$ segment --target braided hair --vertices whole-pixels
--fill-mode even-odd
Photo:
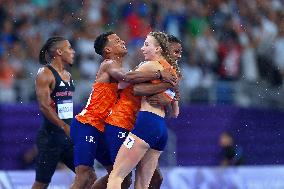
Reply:
[[[159,46],[161,47],[162,51],[161,53],[162,55],[170,65],[172,65],[176,71],[178,76],[181,76],[180,69],[177,63],[171,56],[169,49],[169,40],[168,35],[163,32],[150,32],[149,35],[154,37],[156,41],[157,41]]]
[[[63,38],[65,37],[55,36],[57,37],[52,37],[48,39],[41,49],[39,55],[39,60],[40,64],[45,65],[49,64],[48,63],[47,56],[50,60],[50,57],[54,55],[54,53],[56,50],[56,46],[58,43],[59,42],[67,40],[67,39]]]

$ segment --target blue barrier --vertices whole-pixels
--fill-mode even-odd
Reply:
[[[218,138],[221,132],[227,130],[234,134],[236,139],[236,143],[242,146],[244,150],[246,164],[252,165],[275,164],[284,164],[284,112],[273,110],[266,110],[250,108],[249,109],[222,105],[215,106],[199,105],[182,106],[179,119],[167,119],[168,127],[177,135],[177,152],[171,154],[177,158],[177,165],[182,166],[218,165],[220,160],[220,149],[218,145]],[[28,167],[23,161],[23,154],[33,146],[37,129],[40,127],[41,119],[39,110],[37,104],[19,104],[17,105],[0,105],[0,169],[10,170],[15,169],[24,169]],[[75,106],[75,112],[79,111],[81,107]]]

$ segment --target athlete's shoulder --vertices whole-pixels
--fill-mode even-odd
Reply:
[[[104,61],[102,62],[100,67],[104,70],[105,69],[107,69],[116,65],[118,63],[114,60],[110,59],[104,59],[106,60],[102,60]]]
[[[45,66],[40,68],[39,68],[37,73],[37,77],[45,77],[53,75],[52,74],[51,70],[47,67]]]
[[[39,68],[39,69],[37,73],[36,80],[36,84],[49,84],[55,81],[55,79],[51,71],[48,67],[43,67]]]
[[[155,64],[159,64],[159,62],[157,61],[146,61],[142,62],[139,64],[144,65],[147,64],[145,65],[151,64],[149,65]]]
[[[141,63],[140,64],[137,70],[138,71],[153,71],[159,69],[161,69],[161,66],[158,61],[145,61]]]

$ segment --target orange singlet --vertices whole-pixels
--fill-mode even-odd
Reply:
[[[118,94],[117,96],[118,84],[116,83],[94,83],[93,88],[92,93],[91,93],[85,108],[82,111],[82,112],[77,115],[76,118],[79,122],[86,124],[86,123],[91,125],[95,127],[102,132],[104,132],[104,126],[105,118],[110,114],[111,110],[111,109],[115,104],[117,100]]]
[[[134,95],[133,90],[133,86],[131,85],[124,89],[123,89],[121,93],[120,92],[120,97],[118,101],[114,107],[112,109],[111,113],[107,118],[105,122],[114,126],[120,127],[130,131],[131,130],[132,130],[136,120],[136,114],[140,108],[141,102],[141,97],[135,96]]]
[[[136,115],[139,110],[140,110],[141,102],[141,98],[143,97],[134,96],[133,90],[133,86],[131,84],[130,86],[122,90],[121,94],[119,99],[115,105],[112,109],[110,115],[107,117],[105,122],[114,126],[115,126],[126,129],[126,130],[130,131],[133,129],[136,119]],[[165,68],[163,69],[171,68],[171,66],[167,61],[163,60],[159,61],[159,63]],[[152,83],[157,83],[162,82],[159,80],[153,80]]]
[[[159,60],[158,62],[162,65],[164,69],[169,69],[170,67],[173,72],[174,72],[174,73],[176,77],[176,70],[173,68],[172,67],[166,60]],[[151,83],[159,83],[162,81],[160,80],[155,80],[151,81]]]

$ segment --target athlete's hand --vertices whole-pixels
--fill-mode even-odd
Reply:
[[[176,101],[180,101],[181,95],[180,94],[179,85],[177,84],[173,89],[175,93],[175,94],[174,100]]]
[[[171,99],[163,94],[164,93],[160,93],[152,96],[147,97],[146,99],[149,104],[153,106],[165,106],[171,103]]]
[[[174,87],[177,83],[177,78],[174,73],[173,73],[171,69],[165,69],[161,71],[161,77],[162,81],[167,82],[173,85]]]

